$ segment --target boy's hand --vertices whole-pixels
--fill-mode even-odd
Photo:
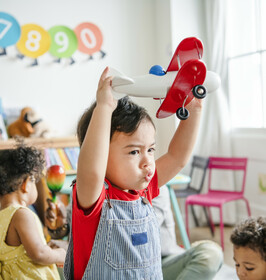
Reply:
[[[203,100],[204,99],[199,99],[194,97],[191,101],[186,107],[189,111],[189,112],[193,113],[194,112],[200,112],[202,108]]]
[[[115,109],[117,105],[117,101],[114,97],[112,93],[111,85],[112,83],[112,77],[108,76],[109,67],[106,67],[101,76],[98,84],[98,88],[96,97],[97,101],[97,105],[101,104],[105,104],[111,107],[112,110],[116,110]]]

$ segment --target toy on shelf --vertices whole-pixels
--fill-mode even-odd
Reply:
[[[34,131],[34,130],[31,124],[27,121],[27,117],[28,113],[32,110],[30,107],[26,107],[21,110],[21,112],[19,118],[8,126],[7,129],[9,137],[21,136],[25,137],[29,137]]]
[[[183,40],[178,46],[166,71],[161,66],[156,65],[151,68],[148,75],[146,75],[130,78],[126,76],[114,69],[111,69],[111,75],[114,76],[112,83],[112,87],[113,93],[116,98],[120,98],[126,95],[141,97],[152,97],[155,99],[164,99],[156,114],[157,118],[165,118],[175,113],[179,119],[184,120],[188,118],[189,114],[188,110],[185,108],[191,101],[195,97],[200,99],[205,97],[207,92],[209,93],[216,90],[220,85],[220,78],[216,73],[206,70],[206,67],[203,61],[201,60],[203,52],[203,45],[201,41],[194,37],[190,37]]]
[[[51,130],[50,128],[45,121],[41,118],[37,112],[30,107],[26,107],[21,110],[21,112],[20,117],[15,121],[8,126],[8,131],[9,137],[21,136],[26,137],[40,137],[47,138],[52,136]]]

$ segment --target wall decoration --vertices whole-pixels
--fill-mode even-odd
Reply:
[[[0,12],[0,46],[3,50],[0,54],[1,55],[6,55],[6,47],[16,44],[16,43],[19,39],[21,35],[21,29],[19,24],[15,18],[9,14],[2,12]]]
[[[78,50],[83,53],[88,54],[90,59],[92,59],[92,54],[99,51],[101,52],[102,58],[107,54],[101,50],[102,42],[103,44],[103,39],[102,34],[100,30],[95,24],[87,22],[86,22],[79,24],[74,30],[78,39]]]
[[[49,50],[52,55],[59,58],[60,59],[56,62],[60,62],[61,58],[71,58],[71,63],[69,64],[74,64],[74,60],[72,57],[73,53],[77,50],[78,44],[78,40],[74,31],[69,28],[65,26],[54,26],[48,30],[49,33],[52,41],[51,46]]]
[[[16,56],[21,59],[27,57],[34,59],[32,66],[38,65],[37,58],[49,51],[53,56],[57,58],[56,62],[60,62],[62,58],[70,58],[70,65],[75,62],[72,56],[77,50],[84,54],[89,55],[89,60],[93,59],[93,54],[99,52],[100,52],[102,60],[105,57],[106,53],[102,50],[103,36],[101,31],[98,26],[90,22],[84,22],[76,26],[77,27],[73,30],[63,25],[53,26],[47,31],[39,25],[35,24],[26,24],[21,27],[15,18],[9,14],[4,12],[0,12],[0,48],[4,49],[0,55],[7,55],[6,47],[15,45],[20,53]]]
[[[20,39],[17,44],[17,48],[21,53],[21,54],[31,58],[32,58],[36,59],[32,65],[37,65],[37,58],[42,55],[48,51],[50,47],[51,39],[48,32],[41,27],[41,26],[34,24],[27,24],[22,26],[22,30]]]

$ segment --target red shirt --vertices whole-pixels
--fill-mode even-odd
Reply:
[[[74,185],[73,192],[73,200],[72,223],[73,249],[74,265],[74,279],[77,280],[82,279],[85,270],[90,257],[99,222],[100,220],[102,206],[105,198],[105,191],[106,191],[104,187],[98,200],[93,207],[92,211],[90,207],[90,212],[87,216],[85,211],[89,209],[82,209],[78,203],[76,193],[76,185]],[[115,199],[119,200],[130,201],[139,199],[139,195],[135,190],[133,194],[112,187],[110,183],[106,180],[109,186],[109,190],[108,191],[110,199]],[[148,186],[148,190],[146,194],[147,199],[151,202],[153,198],[159,195],[159,191],[157,177],[157,172],[156,172]],[[144,190],[139,190],[140,195],[144,196]]]

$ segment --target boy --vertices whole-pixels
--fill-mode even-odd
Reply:
[[[150,201],[160,193],[158,187],[162,186],[178,173],[185,165],[189,158],[196,139],[202,107],[201,100],[195,99],[188,105],[191,116],[185,121],[181,121],[169,146],[167,153],[155,161],[154,157],[155,145],[155,127],[146,110],[130,101],[127,97],[117,101],[113,96],[111,90],[111,77],[107,77],[108,69],[106,67],[99,81],[95,104],[82,116],[78,126],[78,136],[81,148],[78,162],[77,181],[73,189],[73,199],[72,228],[69,247],[65,267],[65,279],[70,279],[72,274],[75,279],[162,279],[160,241],[158,226]]]
[[[234,229],[232,233],[230,238],[234,248],[234,257],[236,269],[237,274],[240,280],[266,280],[266,217],[259,217],[257,218],[249,218],[237,225]]]

